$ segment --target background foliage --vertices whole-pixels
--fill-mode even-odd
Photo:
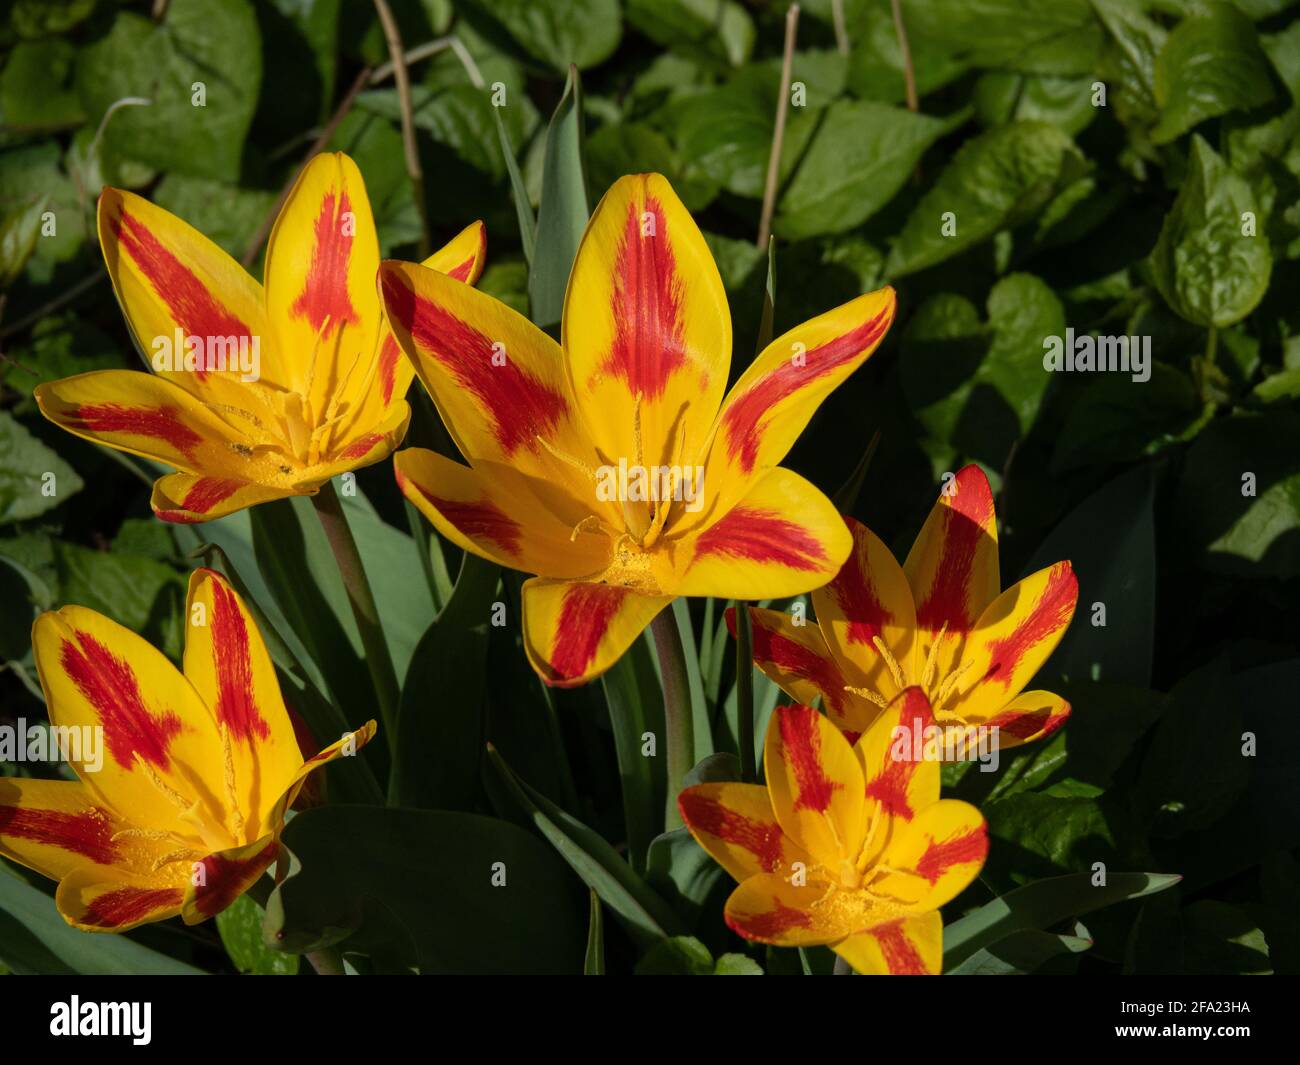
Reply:
[[[809,0],[800,19],[793,76],[807,94],[786,127],[774,221],[777,332],[887,281],[899,289],[900,318],[880,352],[826,403],[788,461],[904,553],[947,471],[977,460],[998,491],[1004,585],[1047,561],[1071,558],[1081,580],[1079,616],[1037,685],[1066,693],[1075,711],[1066,729],[988,774],[951,772],[951,793],[981,803],[994,837],[984,876],[946,910],[950,970],[1293,973],[1300,965],[1300,735],[1296,595],[1300,582],[1300,207],[1300,22],[1288,0],[903,0],[921,111],[906,109],[903,63],[888,0],[846,0],[838,33],[831,0]],[[261,607],[289,699],[321,738],[373,716],[358,635],[307,501],[276,503],[198,528],[166,527],[148,513],[148,465],[78,441],[41,421],[30,396],[37,381],[138,362],[99,261],[92,216],[101,183],[133,188],[191,222],[239,258],[359,72],[388,60],[382,31],[367,0],[172,0],[160,22],[147,2],[10,0],[0,5],[0,661],[0,723],[44,718],[27,635],[35,611],[65,603],[89,604],[179,655],[185,573],[199,553],[232,573]],[[281,888],[192,930],[173,922],[121,937],[80,935],[61,924],[40,879],[0,866],[0,965],[14,971],[297,972],[297,959],[263,947],[260,920],[293,951],[340,941],[356,971],[626,971],[708,973],[828,971],[830,954],[748,948],[720,924],[728,881],[681,831],[662,835],[663,767],[639,754],[641,733],[662,727],[656,662],[643,641],[601,683],[570,693],[543,690],[525,663],[518,628],[519,579],[443,544],[403,505],[387,462],[362,472],[349,507],[404,686],[397,763],[381,741],[329,774],[330,805],[297,815],[286,832],[292,874]],[[453,34],[464,50],[443,48],[413,65],[415,125],[435,245],[478,216],[489,226],[489,266],[480,287],[553,325],[575,217],[623,172],[663,171],[696,214],[721,266],[735,321],[734,378],[754,352],[769,262],[754,243],[778,93],[784,6],[723,0],[393,0],[407,49]],[[397,93],[390,78],[364,86],[328,142],[356,157],[366,179],[386,256],[415,259],[422,215],[404,165]],[[676,604],[693,662],[702,777],[730,772],[736,745],[735,655],[717,602]],[[1066,329],[1152,337],[1153,376],[1042,372],[1042,340]],[[532,209],[549,189],[538,232],[521,235],[510,170],[516,158]],[[409,440],[455,452],[422,396]],[[1009,891],[1010,917],[956,918]],[[759,732],[779,693],[755,674]],[[1113,873],[1105,898],[1082,886],[1097,861]],[[510,886],[489,891],[479,870],[506,860]],[[570,62],[581,70],[581,107],[564,91]],[[56,498],[38,492],[44,472],[57,474]],[[206,83],[207,107],[191,106],[193,82]],[[488,623],[496,601],[508,605],[504,628]],[[937,219],[951,210],[958,233],[943,237]],[[54,211],[58,233],[41,236],[42,212]],[[1183,877],[1124,879],[1127,869]]]

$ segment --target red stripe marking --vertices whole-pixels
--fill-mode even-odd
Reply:
[[[456,280],[468,283],[472,275],[478,255],[471,255],[470,257],[446,273],[448,276]]]
[[[251,337],[251,329],[219,301],[205,283],[160,241],[141,220],[129,214],[123,206],[119,217],[110,223],[112,233],[167,307],[186,335],[204,337]],[[207,376],[207,370],[197,369],[194,374],[201,381]]]
[[[314,226],[314,241],[310,263],[303,289],[292,306],[290,313],[295,316],[306,316],[313,329],[319,332],[326,326],[321,338],[326,339],[344,323],[355,326],[359,321],[348,292],[348,272],[353,236],[345,230],[344,219],[352,210],[346,190],[337,197],[332,189],[323,198]]]
[[[207,477],[201,477],[190,487],[181,503],[183,509],[201,514],[209,511],[235,494],[242,485],[241,481]]]
[[[955,865],[983,862],[988,852],[987,827],[982,823],[977,828],[944,841],[932,841],[917,863],[917,872],[933,885]]]
[[[112,826],[107,812],[97,807],[92,807],[84,813],[74,814],[53,810],[0,806],[0,835],[56,847],[76,854],[102,865],[112,865],[120,860],[121,854],[117,845],[112,839]]]
[[[800,928],[810,928],[812,924],[812,917],[803,911],[789,907],[774,897],[772,910],[760,913],[746,914],[733,914],[724,912],[725,921],[732,930],[747,938],[762,941],[770,941],[793,929]]]
[[[972,630],[977,619],[974,612],[985,604],[971,604],[969,597],[978,552],[994,527],[994,500],[986,477],[977,466],[969,465],[959,471],[955,478],[956,494],[941,497],[940,554],[935,566],[933,580],[922,601],[917,606],[918,627],[936,632],[947,622],[949,633],[967,633]]]
[[[891,975],[927,975],[927,969],[917,949],[905,933],[902,919],[870,929],[869,934],[876,938],[882,951],[887,969]]]
[[[1032,648],[1065,628],[1072,618],[1077,597],[1077,579],[1069,563],[1058,563],[1050,571],[1046,587],[1027,617],[1005,638],[991,641],[989,651],[991,663],[983,679],[987,682],[996,682],[1008,688],[1013,682],[1015,671],[1023,658]]]
[[[170,767],[169,742],[181,731],[182,722],[175,712],[168,710],[155,714],[146,706],[137,678],[126,661],[115,656],[89,633],[78,631],[74,633],[76,641],[63,640],[60,656],[62,668],[98,714],[110,755],[120,766],[129,771],[134,769],[134,754],[164,771]]]
[[[226,725],[233,740],[267,739],[270,734],[269,726],[260,713],[254,693],[254,680],[248,629],[233,591],[213,573],[210,580],[212,595],[211,639],[217,692],[216,714],[218,723]]]
[[[985,727],[991,728],[1006,732],[1017,739],[1025,740],[1041,732],[1040,739],[1050,736],[1068,720],[1070,713],[1068,703],[1062,711],[1054,714],[1051,709],[1046,708],[1028,711],[1018,711],[1006,710],[984,723]]]
[[[271,840],[261,851],[249,858],[241,861],[228,858],[221,854],[210,854],[199,863],[204,867],[203,883],[194,886],[195,908],[205,917],[215,916],[232,904],[278,856],[279,846],[277,841]]]
[[[162,910],[179,906],[183,900],[183,890],[179,888],[147,889],[124,887],[103,894],[91,900],[79,922],[91,926],[112,928],[139,922]]]
[[[340,458],[345,459],[359,459],[367,455],[385,436],[381,433],[369,433],[358,438],[352,442],[340,452]]]
[[[901,734],[905,733],[905,750],[909,755],[919,748],[923,756],[926,730],[933,726],[934,720],[929,701],[918,688],[910,688],[902,696],[904,701],[897,724],[891,732],[884,754],[885,761],[878,774],[867,779],[866,796],[877,801],[888,814],[910,821],[915,813],[909,801],[908,790],[920,762],[909,758],[895,757],[895,748]]]
[[[723,415],[723,424],[727,432],[727,449],[732,461],[738,461],[745,474],[753,471],[765,429],[764,420],[777,403],[819,379],[852,362],[879,341],[892,323],[893,311],[892,305],[848,332],[804,353],[803,365],[796,365],[792,359],[785,359],[729,402]]]
[[[397,365],[401,355],[400,348],[396,340],[391,333],[386,333],[381,347],[379,361],[379,374],[381,385],[381,392],[384,404],[390,403],[395,385]]]
[[[834,792],[843,787],[842,783],[830,779],[823,769],[819,713],[810,707],[796,705],[777,708],[779,731],[784,757],[795,778],[796,790],[793,805],[795,810],[806,809],[821,813],[829,809]]]
[[[678,804],[683,819],[692,830],[709,834],[750,853],[764,872],[772,872],[779,866],[783,856],[783,833],[776,821],[765,822],[748,817],[728,807],[719,799],[700,794],[693,788],[680,793]]]
[[[866,530],[854,519],[846,517],[846,522],[854,536],[854,548],[845,563],[828,588],[848,623],[846,640],[850,643],[871,645],[875,637],[883,638],[885,625],[893,621],[893,615],[882,604],[862,564],[867,545]]]
[[[95,432],[118,432],[161,440],[188,457],[195,448],[203,442],[203,437],[183,422],[177,409],[169,407],[151,408],[135,408],[112,404],[78,405],[64,420],[69,427]]]
[[[694,561],[713,554],[758,563],[775,563],[792,569],[808,571],[816,570],[827,561],[823,545],[804,528],[773,511],[741,506],[737,506],[703,532],[697,539]]]
[[[493,435],[508,457],[522,447],[537,450],[537,436],[550,438],[568,411],[566,397],[527,371],[506,351],[504,365],[493,365],[493,341],[444,307],[417,294],[393,273],[384,271],[382,285],[389,315],[409,331],[418,348],[428,352],[485,409]]]
[[[543,679],[549,684],[562,686],[583,675],[596,657],[600,642],[630,591],[618,586],[589,583],[574,583],[565,590],[547,665],[550,674]]]
[[[488,539],[511,555],[518,555],[520,547],[521,526],[489,501],[464,502],[442,499],[417,486],[423,496],[456,528],[471,540]]]
[[[648,195],[640,211],[635,201],[628,204],[625,223],[616,255],[611,311],[615,329],[610,351],[600,366],[600,371],[623,379],[632,393],[654,399],[662,395],[670,377],[687,364],[682,329],[682,283],[677,276],[675,258],[669,238],[667,218],[658,199]]]
[[[844,680],[834,662],[802,644],[766,626],[751,612],[752,653],[754,661],[760,665],[767,664],[797,679],[807,681],[818,689],[825,700],[838,716],[843,716],[845,703]],[[728,608],[724,616],[732,636],[736,636],[735,608]]]

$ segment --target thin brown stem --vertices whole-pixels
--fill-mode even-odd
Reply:
[[[780,88],[772,146],[769,158],[760,224],[756,245],[760,248],[767,248],[775,205],[779,175],[779,166],[788,111],[793,60],[799,13],[799,4],[791,4],[786,16],[784,49]]]
[[[893,19],[902,57],[907,105],[908,109],[914,113],[919,111],[919,99],[917,91],[914,67],[901,7],[901,0],[891,0]]]
[[[0,330],[0,341],[20,333],[43,318],[73,301],[108,276],[101,270],[76,283],[59,295],[16,322]]]
[[[423,188],[423,178],[416,139],[410,81],[400,31],[387,0],[374,0],[375,7],[383,26],[397,87],[401,116],[401,124],[407,171],[412,185],[421,223],[420,256],[423,260],[430,254],[431,246],[430,228]]]

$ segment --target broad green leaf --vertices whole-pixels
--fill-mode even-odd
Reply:
[[[1093,874],[1077,874],[1041,880],[1015,889],[944,927],[944,968],[946,972],[960,965],[979,950],[997,943],[1013,933],[1025,930],[1043,930],[1069,917],[1080,917],[1099,908],[1166,890],[1179,882],[1179,876],[1151,873],[1108,873],[1104,885],[1093,885]]]
[[[269,191],[244,188],[203,177],[175,173],[166,175],[154,191],[151,198],[155,203],[183,219],[235,257],[239,258],[276,202],[276,193]]]
[[[851,50],[846,80],[849,91],[860,98],[901,105],[906,99],[905,63],[891,11],[883,4],[844,5]],[[909,51],[918,94],[922,98],[952,82],[966,72],[969,64],[941,42],[909,34]]]
[[[1093,946],[1093,940],[1082,936],[1053,934],[1036,930],[1026,930],[1010,934],[997,943],[977,951],[959,965],[945,971],[945,975],[1021,975],[1035,972],[1051,959],[1065,955],[1084,953]]]
[[[997,883],[1018,882],[1033,876],[1041,877],[1088,870],[1098,861],[1110,868],[1123,865],[1123,828],[1112,811],[1103,808],[1102,801],[1093,794],[1069,794],[1070,791],[1096,790],[1058,785],[1044,792],[1024,791],[982,805],[991,839],[990,856],[983,875]]]
[[[7,124],[36,131],[74,126],[85,120],[82,108],[72,83],[76,48],[70,41],[55,37],[41,40],[19,42],[12,50],[0,76],[0,110]]]
[[[263,937],[263,909],[246,893],[240,896],[234,903],[217,915],[215,923],[222,942],[232,962],[241,973],[260,975],[293,975],[299,970],[299,956],[273,950],[266,946]]]
[[[38,265],[42,267],[41,278],[46,279],[53,265],[66,262],[75,257],[87,235],[82,213],[85,201],[64,169],[59,144],[53,140],[44,140],[22,147],[10,148],[0,153],[0,203],[5,204],[5,213],[45,203],[45,209],[54,213],[54,231],[38,239],[28,273],[33,273]]]
[[[638,963],[635,970],[636,975],[763,975],[762,967],[745,955],[733,953],[724,954],[715,961],[709,949],[695,937],[678,936],[666,939],[654,946]]]
[[[266,941],[281,950],[298,954],[339,943],[344,951],[366,953],[383,971],[418,971],[424,973],[580,973],[584,936],[578,892],[568,871],[541,840],[509,822],[461,812],[354,806],[328,806],[305,811],[288,822],[282,841],[292,856],[289,874],[268,899],[265,929]]]
[[[705,60],[723,61],[738,67],[747,60],[754,45],[755,29],[750,16],[742,5],[734,0],[627,0],[626,13],[627,21],[651,39],[676,51]]]
[[[42,216],[46,208],[46,201],[42,199],[34,203],[20,207],[15,211],[0,217],[0,292],[9,287],[20,277],[37,246],[42,225]]]
[[[10,6],[9,19],[14,31],[22,38],[38,38],[64,33],[90,16],[96,7],[97,0],[15,0]]]
[[[912,211],[889,256],[885,274],[895,279],[945,260],[1001,231],[1029,220],[1084,171],[1085,162],[1069,137],[1054,126],[1038,122],[1014,122],[967,141]]]
[[[1237,110],[1250,110],[1268,104],[1275,95],[1271,66],[1249,19],[1233,3],[1209,2],[1196,9],[1171,32],[1157,58],[1154,75],[1155,100],[1161,109],[1160,119],[1152,131],[1152,140],[1159,145],[1171,142],[1206,119]]]
[[[537,3],[532,0],[479,0],[472,6],[500,24],[519,47],[554,70],[563,72],[571,63],[584,70],[608,59],[618,46],[622,29],[619,3],[615,0],[553,0],[547,3]]]
[[[1200,899],[1184,908],[1181,915],[1184,935],[1184,969],[1191,975],[1271,975],[1275,969],[1270,959],[1270,947],[1255,915],[1245,907],[1211,899]]]
[[[1102,39],[1100,26],[1087,0],[982,0],[977,4],[962,0],[903,0],[902,11],[910,40],[945,48],[975,65],[1062,76],[1091,73]]]
[[[31,649],[31,629],[37,609],[47,609],[53,606],[51,591],[41,578],[21,563],[4,555],[0,555],[0,601],[5,602],[5,609],[0,617],[0,663],[25,659]]]
[[[649,847],[646,879],[659,895],[668,901],[674,911],[689,925],[693,926],[702,913],[706,903],[720,885],[729,882],[727,874],[699,845],[686,828],[677,828],[657,836]]]
[[[175,568],[151,558],[123,553],[98,551],[71,543],[55,542],[54,557],[62,602],[88,607],[104,614],[126,627],[144,635],[174,657],[178,657],[183,644],[182,620],[186,589],[185,580]]]
[[[335,101],[337,57],[341,0],[266,0],[255,5],[263,54],[263,82],[253,129],[255,135],[279,143],[327,119]]]
[[[1256,198],[1247,180],[1232,172],[1204,139],[1194,134],[1187,174],[1171,212],[1167,215],[1149,262],[1155,284],[1170,307],[1186,320],[1202,326],[1225,327],[1242,319],[1258,305],[1268,288],[1273,259],[1266,236],[1259,229]]]
[[[663,736],[663,702],[650,651],[645,641],[637,640],[602,677],[602,688],[609,711],[619,772],[630,863],[635,871],[645,872],[647,852],[660,824],[665,801],[665,778],[661,770],[662,757],[650,758],[643,754],[644,734]]]

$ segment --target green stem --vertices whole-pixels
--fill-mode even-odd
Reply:
[[[836,954],[833,970],[833,975],[853,975],[853,971],[852,966],[842,957]]]
[[[346,975],[341,952],[334,948],[325,948],[320,950],[305,953],[305,957],[319,975]]]
[[[669,608],[659,613],[650,625],[659,659],[664,706],[667,756],[667,796],[665,818],[666,830],[682,826],[677,804],[677,798],[686,774],[695,766],[694,727],[684,649],[674,612]]]
[[[1207,337],[1205,350],[1200,369],[1198,385],[1199,397],[1203,405],[1207,400],[1207,394],[1210,378],[1213,372],[1217,347],[1217,326],[1209,325],[1207,332]]]
[[[396,753],[398,690],[396,675],[380,622],[372,590],[364,569],[358,548],[332,482],[326,481],[313,499],[318,517],[334,555],[359,630],[390,751]]]
[[[757,779],[754,731],[753,694],[752,635],[752,624],[748,603],[737,602],[736,610],[737,642],[737,705],[738,739],[742,782],[752,783]]]

